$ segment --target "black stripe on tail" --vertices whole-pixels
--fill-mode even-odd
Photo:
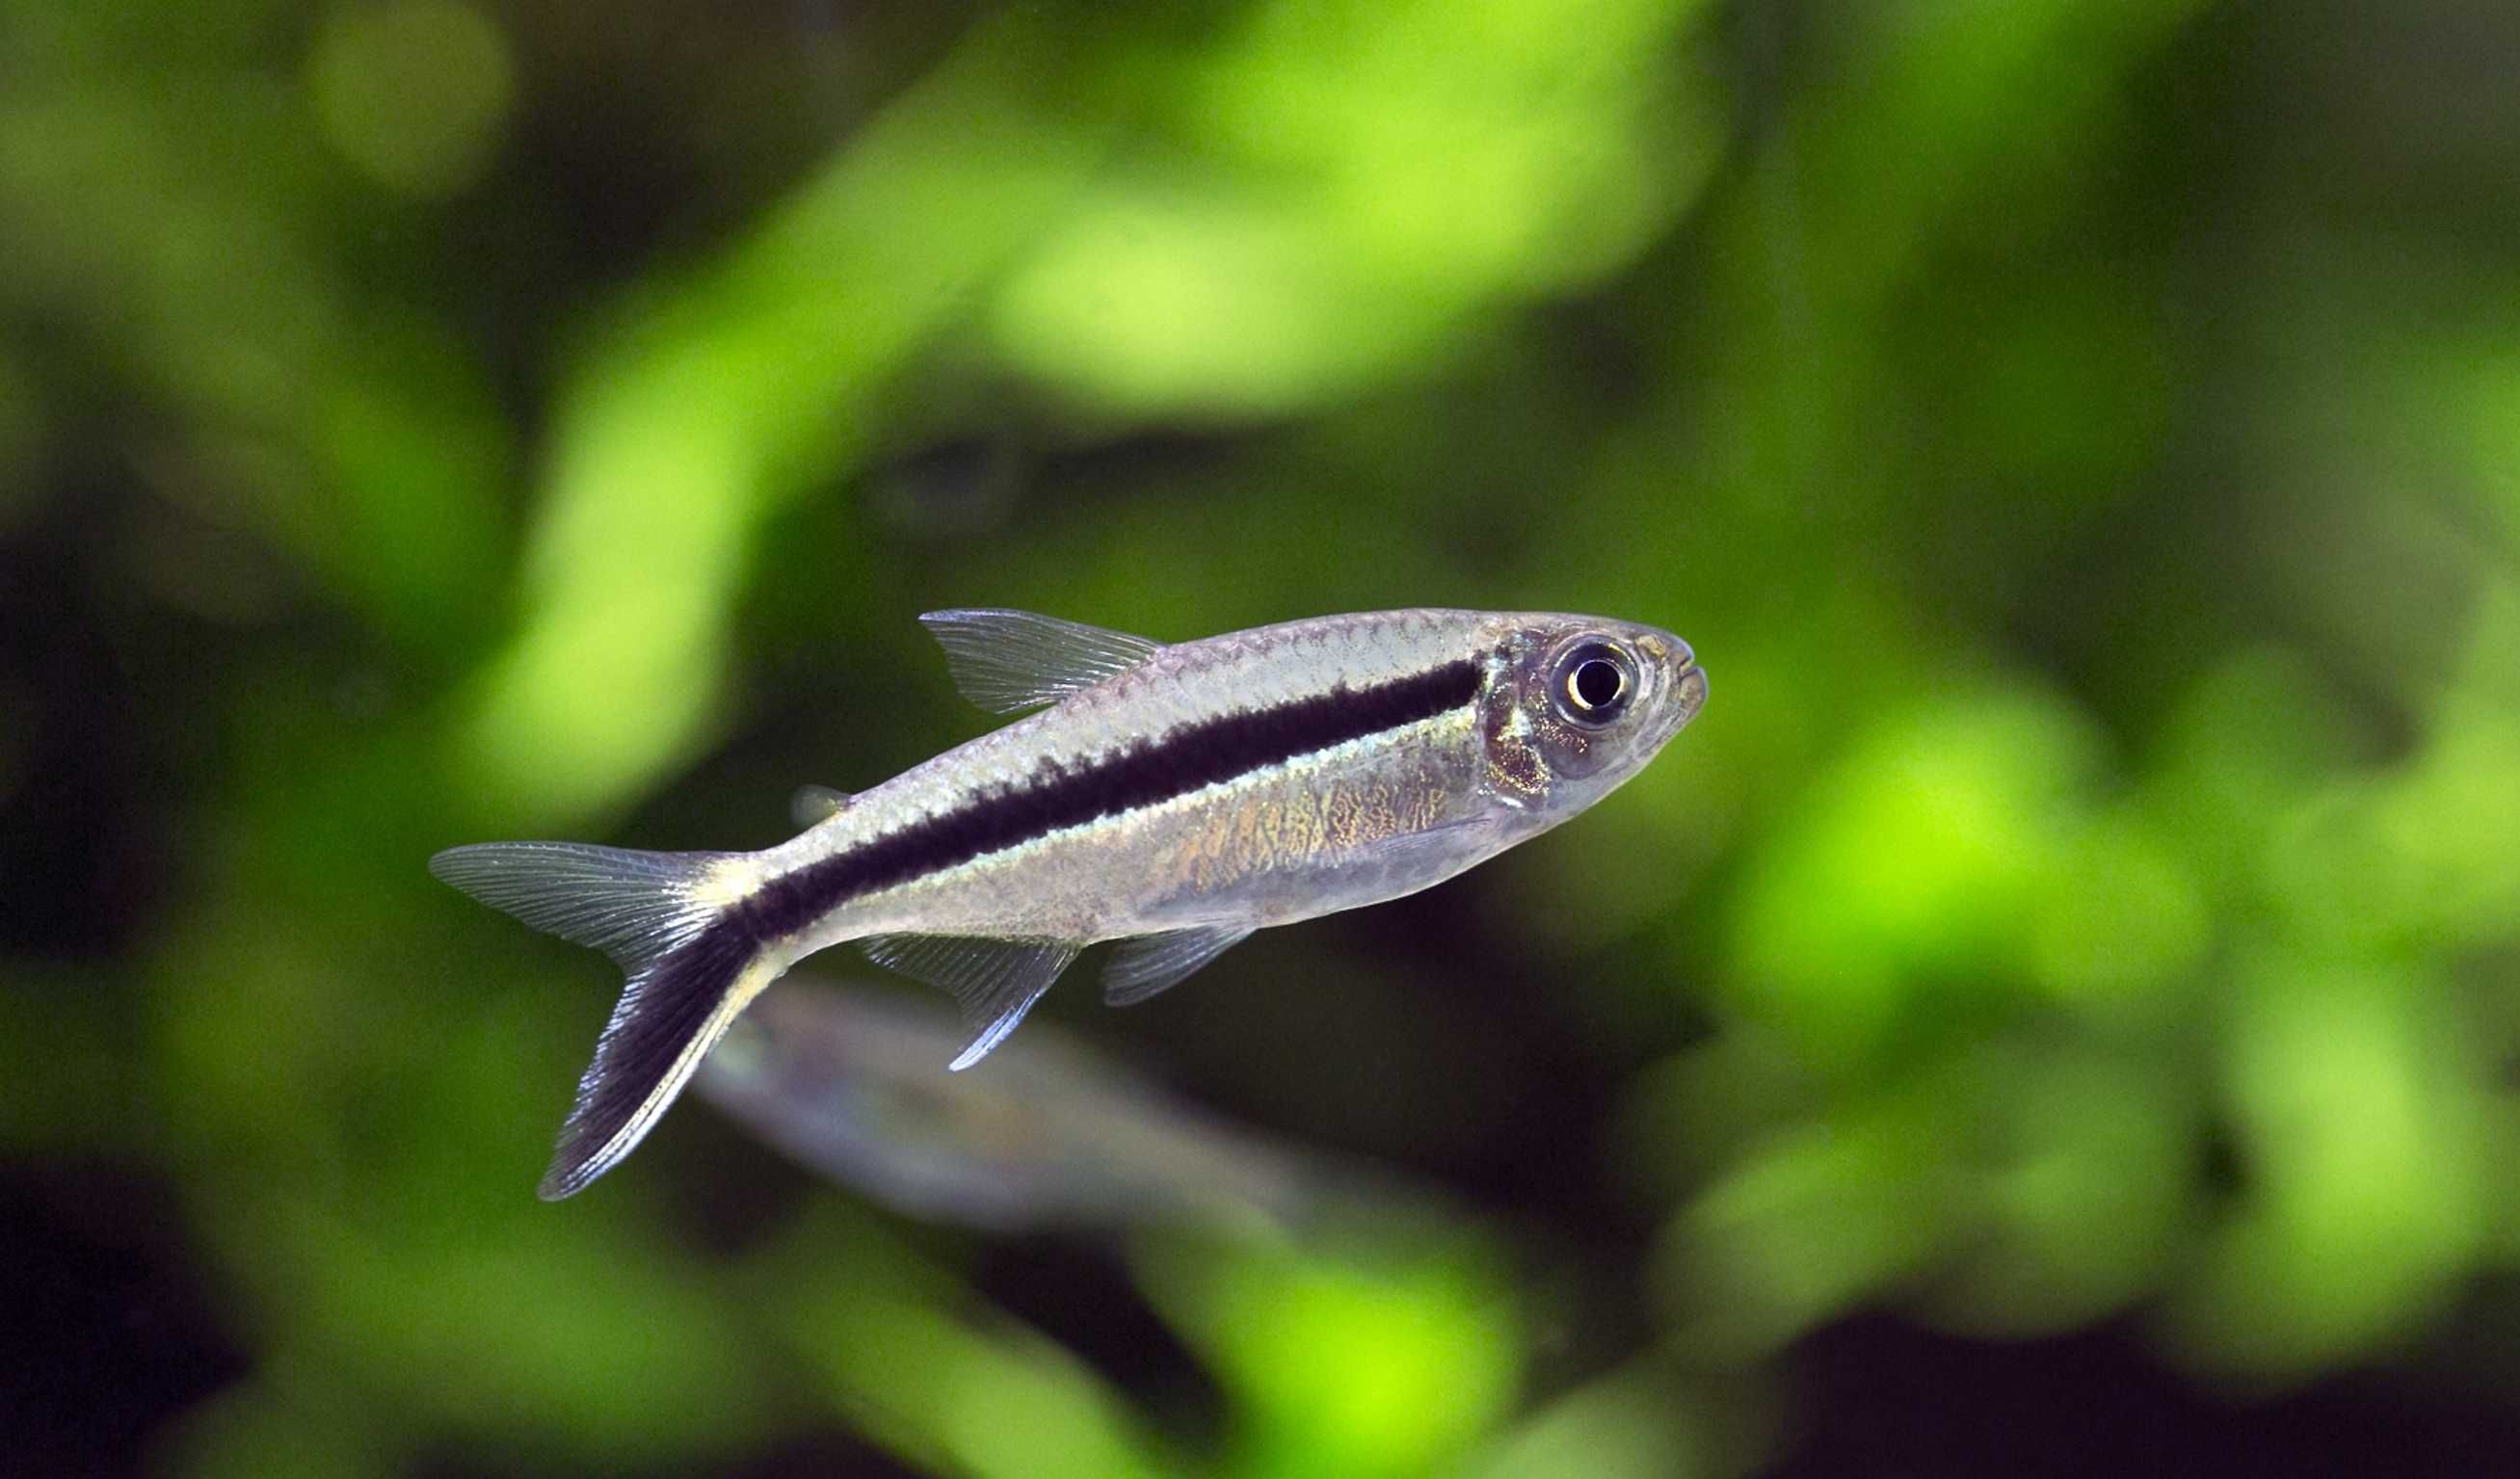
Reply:
[[[558,1200],[582,1189],[632,1151],[679,1094],[702,1058],[764,981],[746,980],[759,952],[741,930],[713,927],[632,976],[598,1044],[538,1191],[545,1200]]]
[[[628,972],[628,982],[584,1076],[539,1194],[553,1200],[578,1191],[631,1151],[672,1102],[709,1048],[767,978],[754,938],[727,910],[699,898],[700,887],[730,854],[652,853],[578,844],[526,842],[458,847],[434,856],[429,867],[437,877],[537,928],[610,953]]]

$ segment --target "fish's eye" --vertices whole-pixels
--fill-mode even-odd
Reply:
[[[1607,643],[1593,642],[1580,645],[1559,658],[1550,687],[1552,705],[1561,718],[1584,728],[1598,728],[1613,722],[1625,708],[1633,689],[1632,662],[1623,651]]]

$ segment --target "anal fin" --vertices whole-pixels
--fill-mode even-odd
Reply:
[[[1064,941],[892,934],[869,936],[857,943],[873,962],[945,990],[956,999],[974,1037],[949,1066],[959,1071],[980,1060],[1011,1032],[1078,954],[1079,947]]]
[[[1121,941],[1103,969],[1104,1001],[1112,1007],[1123,1007],[1141,1003],[1184,980],[1253,932],[1253,926],[1224,925],[1184,928]]]

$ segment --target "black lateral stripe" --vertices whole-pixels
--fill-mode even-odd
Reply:
[[[1055,760],[1042,761],[1024,784],[974,797],[968,804],[775,878],[730,916],[760,941],[788,935],[848,899],[905,882],[1058,830],[1161,803],[1284,760],[1431,718],[1475,699],[1483,680],[1479,662],[1463,658],[1411,676],[1355,690],[1340,686],[1307,698],[1185,726],[1127,745],[1091,766],[1072,769]]]

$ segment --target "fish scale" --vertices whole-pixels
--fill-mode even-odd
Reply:
[[[853,797],[817,792],[817,825],[762,852],[654,854],[570,843],[493,843],[449,849],[430,862],[439,877],[539,928],[611,951],[630,976],[566,1122],[542,1194],[569,1195],[629,1153],[742,1008],[799,958],[843,942],[956,995],[973,1034],[954,1068],[968,1067],[1004,1038],[1084,946],[1120,940],[1106,978],[1114,1000],[1138,1002],[1176,984],[1253,930],[1380,902],[1428,887],[1580,813],[1642,767],[1703,705],[1707,682],[1688,644],[1660,629],[1572,614],[1417,608],[1293,622],[1172,646],[1025,612],[971,610],[927,615],[964,693],[993,709],[1048,705]]]
[[[1423,669],[1458,653],[1440,638],[1445,617],[1476,619],[1476,612],[1407,611],[1283,625],[1168,648],[1130,672],[906,772],[894,781],[855,798],[851,805],[819,828],[771,852],[769,866],[781,873],[917,825],[963,803],[976,787],[1017,785],[1045,762],[1088,766],[1115,749],[1193,723],[1270,707],[1345,685],[1351,689]]]

